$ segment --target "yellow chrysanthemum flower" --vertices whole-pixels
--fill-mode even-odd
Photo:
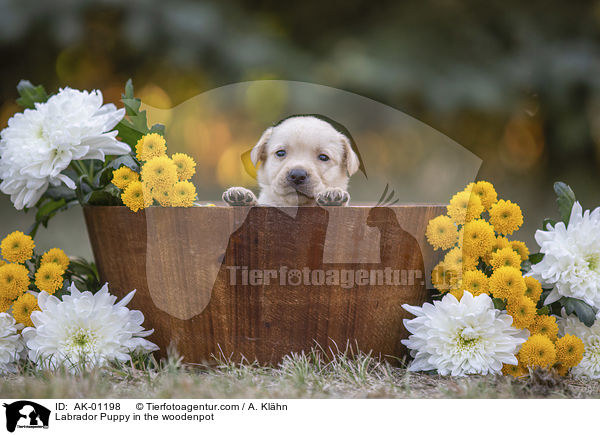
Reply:
[[[513,319],[513,326],[519,329],[529,328],[532,323],[534,322],[537,310],[536,308],[536,304],[527,297],[522,296],[518,298],[512,298],[508,299],[507,312]]]
[[[462,285],[463,289],[470,292],[474,296],[489,292],[489,278],[482,271],[478,270],[470,270],[464,272],[462,278]]]
[[[456,224],[462,224],[466,221],[470,221],[480,216],[484,209],[478,196],[473,194],[469,190],[465,190],[454,195],[450,202],[449,206],[447,207],[448,215]]]
[[[177,168],[178,179],[181,181],[186,181],[190,179],[195,173],[196,163],[193,158],[186,154],[180,153],[176,153],[171,157]]]
[[[519,359],[525,367],[529,367],[533,368],[537,367],[546,368],[550,367],[556,363],[556,350],[554,344],[549,338],[538,334],[534,334],[522,345],[519,354]]]
[[[493,253],[490,262],[490,264],[494,270],[495,270],[501,267],[511,267],[519,269],[521,265],[521,257],[511,248],[502,248]]]
[[[0,244],[0,248],[2,255],[8,262],[17,263],[24,263],[32,258],[35,244],[32,238],[20,231],[15,231],[5,237]]]
[[[142,190],[144,203],[144,207],[147,208],[153,205],[155,200],[153,191],[152,190],[147,184],[142,182]]]
[[[491,225],[487,222],[483,220],[478,219],[466,223],[464,227],[463,252],[467,255],[473,257],[480,257],[490,251],[495,239],[494,231]]]
[[[172,206],[172,202],[171,195],[172,197],[173,186],[169,186],[167,187],[161,187],[152,189],[153,198],[157,200],[159,204],[163,207],[168,207]]]
[[[522,262],[528,259],[530,254],[529,250],[524,242],[515,240],[510,242],[510,245],[513,250],[518,253],[521,258]]]
[[[6,298],[12,300],[16,299],[28,289],[30,283],[29,274],[29,270],[24,265],[20,264],[11,263],[0,268],[0,298]]]
[[[45,291],[50,294],[53,294],[62,287],[64,279],[63,280],[64,269],[60,265],[50,262],[40,266],[35,275],[35,286],[41,291]]]
[[[447,252],[444,258],[443,262],[449,267],[447,268],[456,269],[463,269],[463,258],[462,249],[456,247]]]
[[[178,207],[192,207],[196,198],[196,191],[195,187],[191,182],[187,181],[179,181],[173,186],[172,195],[172,202],[173,206]]]
[[[0,260],[0,267],[4,266],[4,265],[8,264],[8,263],[2,260]]]
[[[6,298],[0,298],[0,312],[6,312],[11,306],[13,302],[13,300]]]
[[[139,174],[136,172],[125,166],[121,166],[120,168],[112,172],[113,177],[112,180],[112,184],[113,184],[120,189],[124,190],[131,182],[135,181],[139,181]]]
[[[526,285],[525,296],[529,297],[533,301],[537,303],[542,293],[542,285],[538,280],[533,277],[523,277]]]
[[[129,185],[121,195],[121,198],[123,202],[128,208],[134,212],[145,208],[145,201],[144,190],[142,186],[142,183],[138,181],[134,181]]]
[[[458,232],[458,236],[457,245],[458,246],[462,248],[463,244],[464,234],[464,226],[461,226]]]
[[[143,165],[141,172],[143,182],[153,189],[166,189],[172,187],[178,180],[177,167],[171,159],[165,156],[153,158]]]
[[[555,318],[553,316],[545,315],[537,315],[529,328],[532,335],[533,334],[537,334],[546,336],[554,342],[557,338],[558,330],[558,325]]]
[[[493,242],[490,251],[486,253],[483,257],[484,262],[489,265],[492,259],[492,255],[496,252],[501,249],[510,248],[510,243],[506,237],[502,236],[497,236]]]
[[[502,371],[503,375],[508,376],[512,376],[516,378],[517,378],[525,375],[529,373],[520,365],[515,365],[503,364]]]
[[[577,366],[581,362],[584,351],[584,343],[579,337],[567,334],[566,335],[558,339],[555,344],[558,363],[563,367],[569,368]]]
[[[457,270],[462,269],[463,271],[475,269],[479,260],[476,258],[464,255],[463,251],[461,247],[456,247],[448,251],[443,261],[444,261],[448,268]]]
[[[511,267],[501,267],[494,271],[489,279],[489,287],[491,292],[495,297],[504,299],[513,298],[518,298],[524,295],[526,288],[525,281],[519,269]]]
[[[470,256],[466,255],[465,256],[463,252],[463,271],[473,270],[476,269],[479,262],[479,258],[477,257]]]
[[[482,213],[483,213],[484,209],[479,198],[471,193],[465,216],[463,221],[468,222],[480,218]]]
[[[139,139],[136,145],[136,156],[138,160],[143,161],[148,161],[156,157],[165,156],[166,150],[166,142],[163,136],[159,134],[155,133],[151,133],[146,135]]]
[[[504,235],[509,235],[520,228],[523,223],[523,217],[522,212],[519,206],[511,201],[500,200],[492,206],[489,212],[490,216],[490,222],[493,226],[495,230]]]
[[[12,313],[17,323],[23,324],[25,326],[33,326],[33,323],[30,318],[33,311],[40,310],[40,307],[38,306],[37,299],[33,294],[25,293],[18,298],[14,303],[12,309]]]
[[[44,254],[41,259],[41,265],[48,263],[54,263],[60,266],[63,271],[66,271],[70,263],[70,259],[65,253],[64,251],[58,248],[52,248]]]
[[[435,250],[440,249],[445,250],[450,248],[456,244],[458,236],[458,230],[452,219],[445,215],[441,215],[429,221],[426,232],[426,236],[428,241],[433,247]]]
[[[450,290],[457,287],[456,285],[460,278],[458,270],[449,268],[443,261],[436,265],[432,271],[432,283],[438,290],[442,292]]]
[[[497,194],[492,184],[486,181],[479,181],[476,183],[471,183],[470,186],[472,193],[478,196],[485,210],[489,210],[493,204],[495,204],[497,200]]]

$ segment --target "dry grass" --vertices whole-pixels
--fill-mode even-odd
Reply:
[[[509,377],[494,376],[461,378],[451,378],[428,374],[416,374],[364,354],[352,355],[341,353],[332,358],[325,358],[321,352],[314,351],[308,354],[289,355],[278,367],[265,367],[250,363],[234,364],[224,359],[218,360],[211,366],[184,365],[173,352],[167,359],[157,362],[152,359],[134,359],[130,363],[77,375],[44,372],[27,366],[21,367],[19,374],[7,377],[0,384],[0,397],[9,398],[386,398],[532,398],[537,397],[560,398],[600,398],[600,382],[556,377],[540,372],[528,380],[516,380]]]

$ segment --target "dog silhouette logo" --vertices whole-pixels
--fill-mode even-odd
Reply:
[[[48,428],[51,411],[43,406],[31,401],[26,401],[24,400],[2,405],[6,408],[6,427],[9,432],[14,432],[16,428]]]

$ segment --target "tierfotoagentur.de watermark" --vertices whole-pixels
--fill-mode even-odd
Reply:
[[[291,269],[283,265],[278,269],[250,269],[246,266],[227,266],[230,285],[256,286],[269,285],[276,282],[281,286],[339,286],[345,289],[363,286],[411,286],[417,284],[424,284],[422,270],[401,270],[388,267],[381,269],[311,269],[307,267],[300,269]]]

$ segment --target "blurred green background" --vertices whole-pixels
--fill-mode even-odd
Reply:
[[[204,91],[235,82],[260,79],[298,80],[335,87],[381,101],[422,121],[459,143],[484,160],[478,178],[494,182],[500,196],[521,204],[527,224],[516,235],[534,249],[533,234],[544,216],[556,216],[552,182],[559,179],[571,184],[586,209],[600,204],[600,2],[478,1],[445,0],[413,2],[348,0],[324,2],[238,1],[127,0],[55,0],[51,2],[24,0],[0,0],[0,129],[17,110],[15,85],[24,77],[53,91],[62,86],[102,90],[106,100],[117,103],[125,80],[131,76],[141,97],[151,106],[168,109]],[[44,249],[58,244],[70,254],[92,258],[80,209],[74,209],[51,222],[49,229],[40,230],[37,242]],[[5,195],[0,200],[0,235],[28,227],[34,216],[16,212]],[[215,201],[221,194],[215,187]]]

